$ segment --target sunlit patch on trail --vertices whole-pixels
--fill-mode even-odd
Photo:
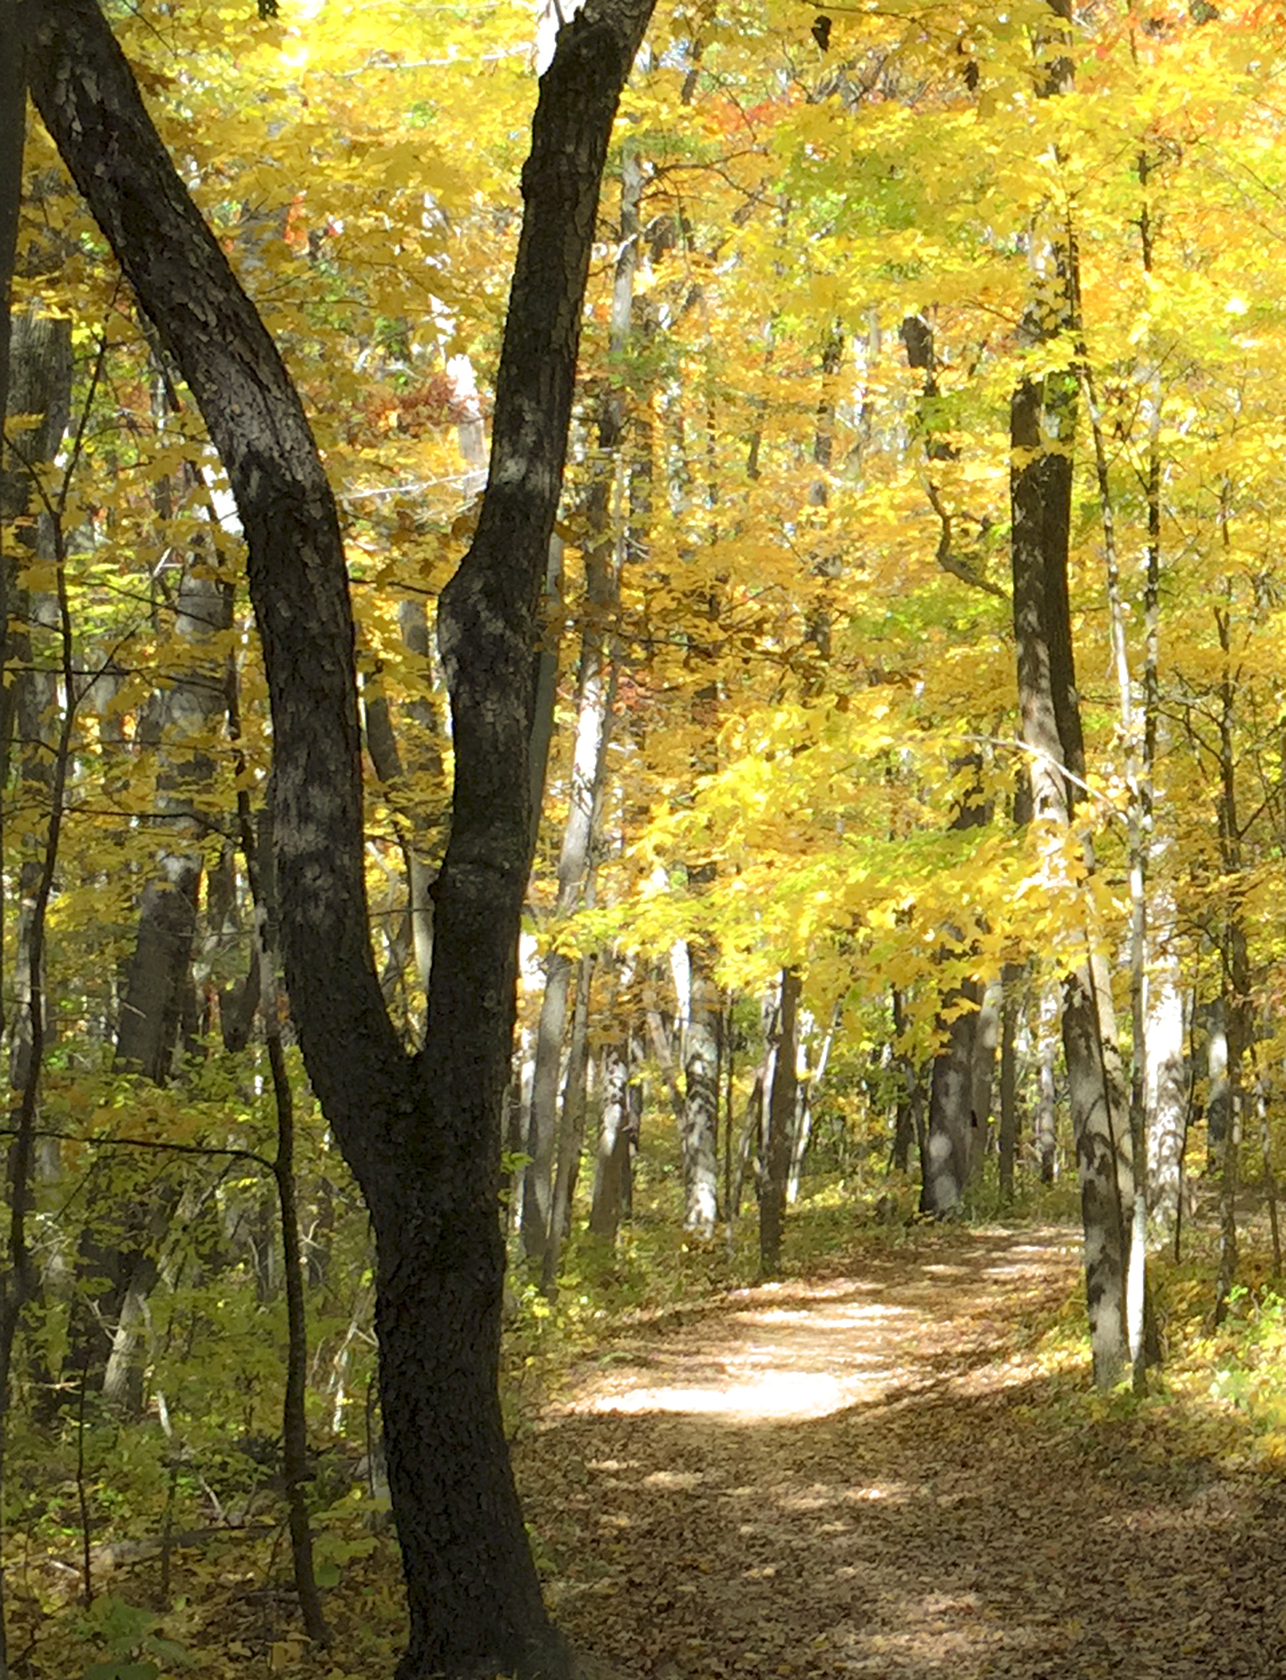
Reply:
[[[655,1369],[614,1372],[607,1387],[575,1404],[574,1410],[639,1414],[648,1412],[715,1416],[738,1423],[822,1418],[884,1392],[896,1381],[894,1334],[908,1315],[906,1309],[863,1301],[839,1301],[832,1295],[819,1310],[806,1300],[798,1306],[777,1303],[737,1315],[733,1322],[738,1345],[723,1345],[715,1358],[688,1344],[665,1359],[663,1381]]]
[[[743,1382],[731,1381],[722,1388],[673,1387],[636,1389],[619,1395],[597,1398],[590,1410],[634,1413],[656,1411],[689,1414],[716,1414],[749,1422],[760,1418],[793,1419],[825,1416],[853,1402],[852,1385],[817,1372],[763,1372]]]

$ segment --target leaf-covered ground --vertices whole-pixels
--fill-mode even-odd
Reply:
[[[1040,1341],[1075,1294],[1076,1245],[1069,1231],[925,1232],[905,1248],[864,1255],[848,1275],[756,1287],[630,1332],[581,1370],[520,1451],[519,1474],[557,1617],[575,1641],[625,1672],[666,1680],[718,1680],[779,1675],[1045,1680],[1260,1679],[1286,1674],[1286,1493],[1270,1467],[1237,1454],[1188,1400],[1095,1405],[1077,1379],[1055,1372]]]

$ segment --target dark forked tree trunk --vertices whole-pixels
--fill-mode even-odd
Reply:
[[[490,476],[473,545],[440,600],[439,637],[451,693],[455,768],[453,827],[437,891],[427,1041],[418,1057],[405,1055],[384,1009],[368,936],[352,621],[337,513],[305,415],[275,348],[181,184],[141,104],[132,76],[93,0],[25,0],[38,37],[32,85],[39,110],[135,291],[196,398],[237,498],[269,684],[276,758],[276,845],[283,946],[293,1009],[311,1082],[368,1202],[378,1247],[377,1321],[390,1483],[409,1600],[410,1637],[399,1680],[475,1680],[500,1673],[557,1678],[571,1661],[544,1608],[513,1482],[496,1391],[503,1260],[498,1214],[500,1118],[513,1036],[516,937],[531,848],[529,761],[538,601],[561,480],[582,306],[602,167],[620,92],[650,12],[649,0],[593,0],[563,29],[541,89],[522,186],[526,207],[497,382]]]

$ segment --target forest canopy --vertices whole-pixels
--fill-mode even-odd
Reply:
[[[2,1014],[10,1083],[4,1524],[16,1534],[44,1522],[22,1466],[127,1438],[147,1523],[193,1527],[223,1502],[210,1462],[259,1440],[290,1503],[294,1566],[307,1572],[311,1453],[381,1456],[375,1348],[413,1631],[399,1674],[574,1671],[546,1615],[512,1479],[497,1382],[506,1261],[512,1337],[620,1266],[655,1216],[671,1252],[778,1276],[812,1198],[858,1224],[955,1219],[1075,1184],[1094,1381],[1145,1388],[1161,1354],[1155,1282],[1196,1219],[1216,1323],[1242,1298],[1246,1180],[1266,1211],[1274,1275],[1286,780],[1280,570],[1286,20],[1272,4],[855,6],[551,5],[106,5],[3,0],[16,49],[0,92],[0,250],[11,273],[3,336]],[[466,1545],[451,1471],[478,1468],[480,1527]],[[442,1594],[471,1595],[472,1634],[440,1638]],[[469,1579],[517,1581],[504,1611]]]

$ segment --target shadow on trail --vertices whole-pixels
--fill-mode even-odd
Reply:
[[[864,1268],[863,1275],[755,1289],[675,1333],[629,1349],[630,1366],[599,1373],[521,1455],[529,1513],[547,1547],[555,1612],[575,1639],[628,1669],[663,1680],[742,1676],[870,1674],[914,1680],[1096,1680],[1100,1677],[1265,1680],[1286,1673],[1286,1599],[1280,1581],[1286,1546],[1286,1496],[1264,1478],[1238,1480],[1199,1451],[1181,1413],[1157,1410],[1123,1425],[1069,1422],[1053,1385],[1032,1373],[1027,1354],[1075,1275],[1075,1257],[1018,1233],[940,1244]]]

